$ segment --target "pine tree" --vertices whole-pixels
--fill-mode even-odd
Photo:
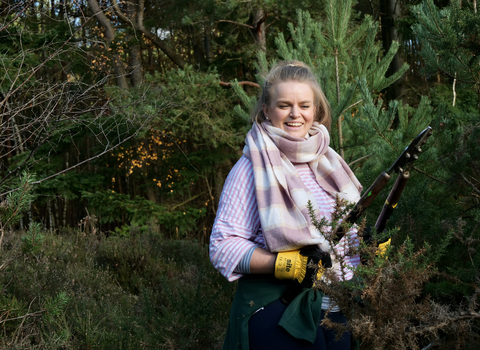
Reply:
[[[420,4],[412,8],[412,12],[418,21],[412,27],[422,45],[421,53],[427,64],[426,75],[439,74],[446,76],[449,86],[438,85],[435,90],[435,102],[438,113],[437,146],[432,154],[435,167],[431,173],[443,183],[437,181],[431,184],[429,197],[436,200],[435,208],[432,204],[422,206],[422,211],[426,219],[437,228],[436,233],[431,226],[427,236],[439,236],[451,231],[455,235],[449,246],[449,258],[442,259],[438,264],[441,272],[449,275],[450,279],[440,279],[428,285],[428,292],[450,302],[458,302],[468,305],[476,305],[479,287],[478,274],[480,270],[480,257],[476,254],[480,241],[479,232],[480,212],[478,203],[480,192],[480,156],[478,142],[480,136],[479,117],[480,87],[480,68],[478,38],[480,27],[480,21],[476,8],[476,3],[453,1],[443,9],[438,9],[432,0],[425,0]]]
[[[456,84],[467,84],[473,87],[477,93],[480,109],[480,46],[477,39],[480,34],[480,18],[477,14],[476,1],[474,7],[470,3],[457,0],[451,1],[450,5],[440,10],[435,5],[433,0],[427,0],[412,8],[412,13],[418,22],[411,27],[422,45],[421,54],[428,66],[427,74],[440,72],[451,78],[453,94],[452,102],[455,106],[456,91],[455,90]]]

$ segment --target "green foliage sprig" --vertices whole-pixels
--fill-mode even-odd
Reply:
[[[41,248],[44,241],[44,237],[41,233],[41,225],[38,223],[32,222],[29,226],[27,233],[27,235],[21,237],[22,243],[22,252],[25,254],[34,254]]]
[[[33,176],[24,172],[20,178],[19,185],[17,189],[8,193],[7,197],[0,205],[0,224],[3,229],[8,225],[10,225],[19,222],[21,216],[28,206],[33,198],[32,189]]]

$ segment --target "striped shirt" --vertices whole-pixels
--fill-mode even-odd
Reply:
[[[246,254],[251,254],[255,247],[266,248],[261,228],[255,192],[255,184],[252,163],[243,155],[232,169],[227,178],[223,189],[210,239],[210,258],[215,268],[231,282],[244,276],[235,269]],[[316,200],[314,207],[319,218],[324,217],[330,221],[335,202],[335,199],[321,188],[316,181],[313,173],[307,164],[297,164],[295,166],[301,179],[308,190],[312,192]],[[359,256],[344,256],[348,251],[348,247],[357,246],[359,242],[355,231],[351,230],[334,248],[339,255],[344,257],[344,266],[340,271],[336,271],[338,277],[343,280],[350,280],[353,275],[351,268],[359,265],[360,261]]]

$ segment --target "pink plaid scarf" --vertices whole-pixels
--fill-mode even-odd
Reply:
[[[322,235],[312,224],[308,212],[307,203],[309,199],[316,208],[316,201],[312,193],[305,187],[292,163],[308,163],[314,174],[319,185],[330,194],[354,203],[359,200],[362,187],[353,173],[346,163],[334,150],[329,147],[330,138],[327,129],[322,125],[315,122],[309,131],[309,139],[292,137],[284,131],[272,126],[270,122],[263,122],[261,126],[255,123],[246,138],[246,145],[242,153],[252,162],[255,182],[255,187],[261,225],[265,240],[267,249],[273,252],[277,252],[299,248],[307,245],[318,244],[325,251],[331,250],[327,240]]]

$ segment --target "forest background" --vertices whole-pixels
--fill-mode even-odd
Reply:
[[[263,75],[276,59],[299,59],[311,65],[332,105],[332,147],[342,155],[366,189],[395,159],[417,134],[430,124],[434,131],[411,173],[411,179],[383,237],[393,236],[388,260],[370,257],[370,263],[356,275],[363,281],[354,285],[337,284],[328,292],[350,311],[351,327],[361,349],[478,348],[479,259],[478,254],[480,216],[479,203],[480,24],[476,1],[388,0],[373,1],[289,0],[248,1],[188,0],[166,1],[33,0],[0,2],[1,115],[0,148],[0,320],[2,349],[128,349],[132,348],[221,349],[235,287],[214,270],[208,259],[208,241],[224,180],[242,151],[244,138],[250,126],[248,111],[259,92]],[[393,180],[366,214],[366,224],[373,224],[391,187]],[[344,301],[343,294],[357,296]]]

